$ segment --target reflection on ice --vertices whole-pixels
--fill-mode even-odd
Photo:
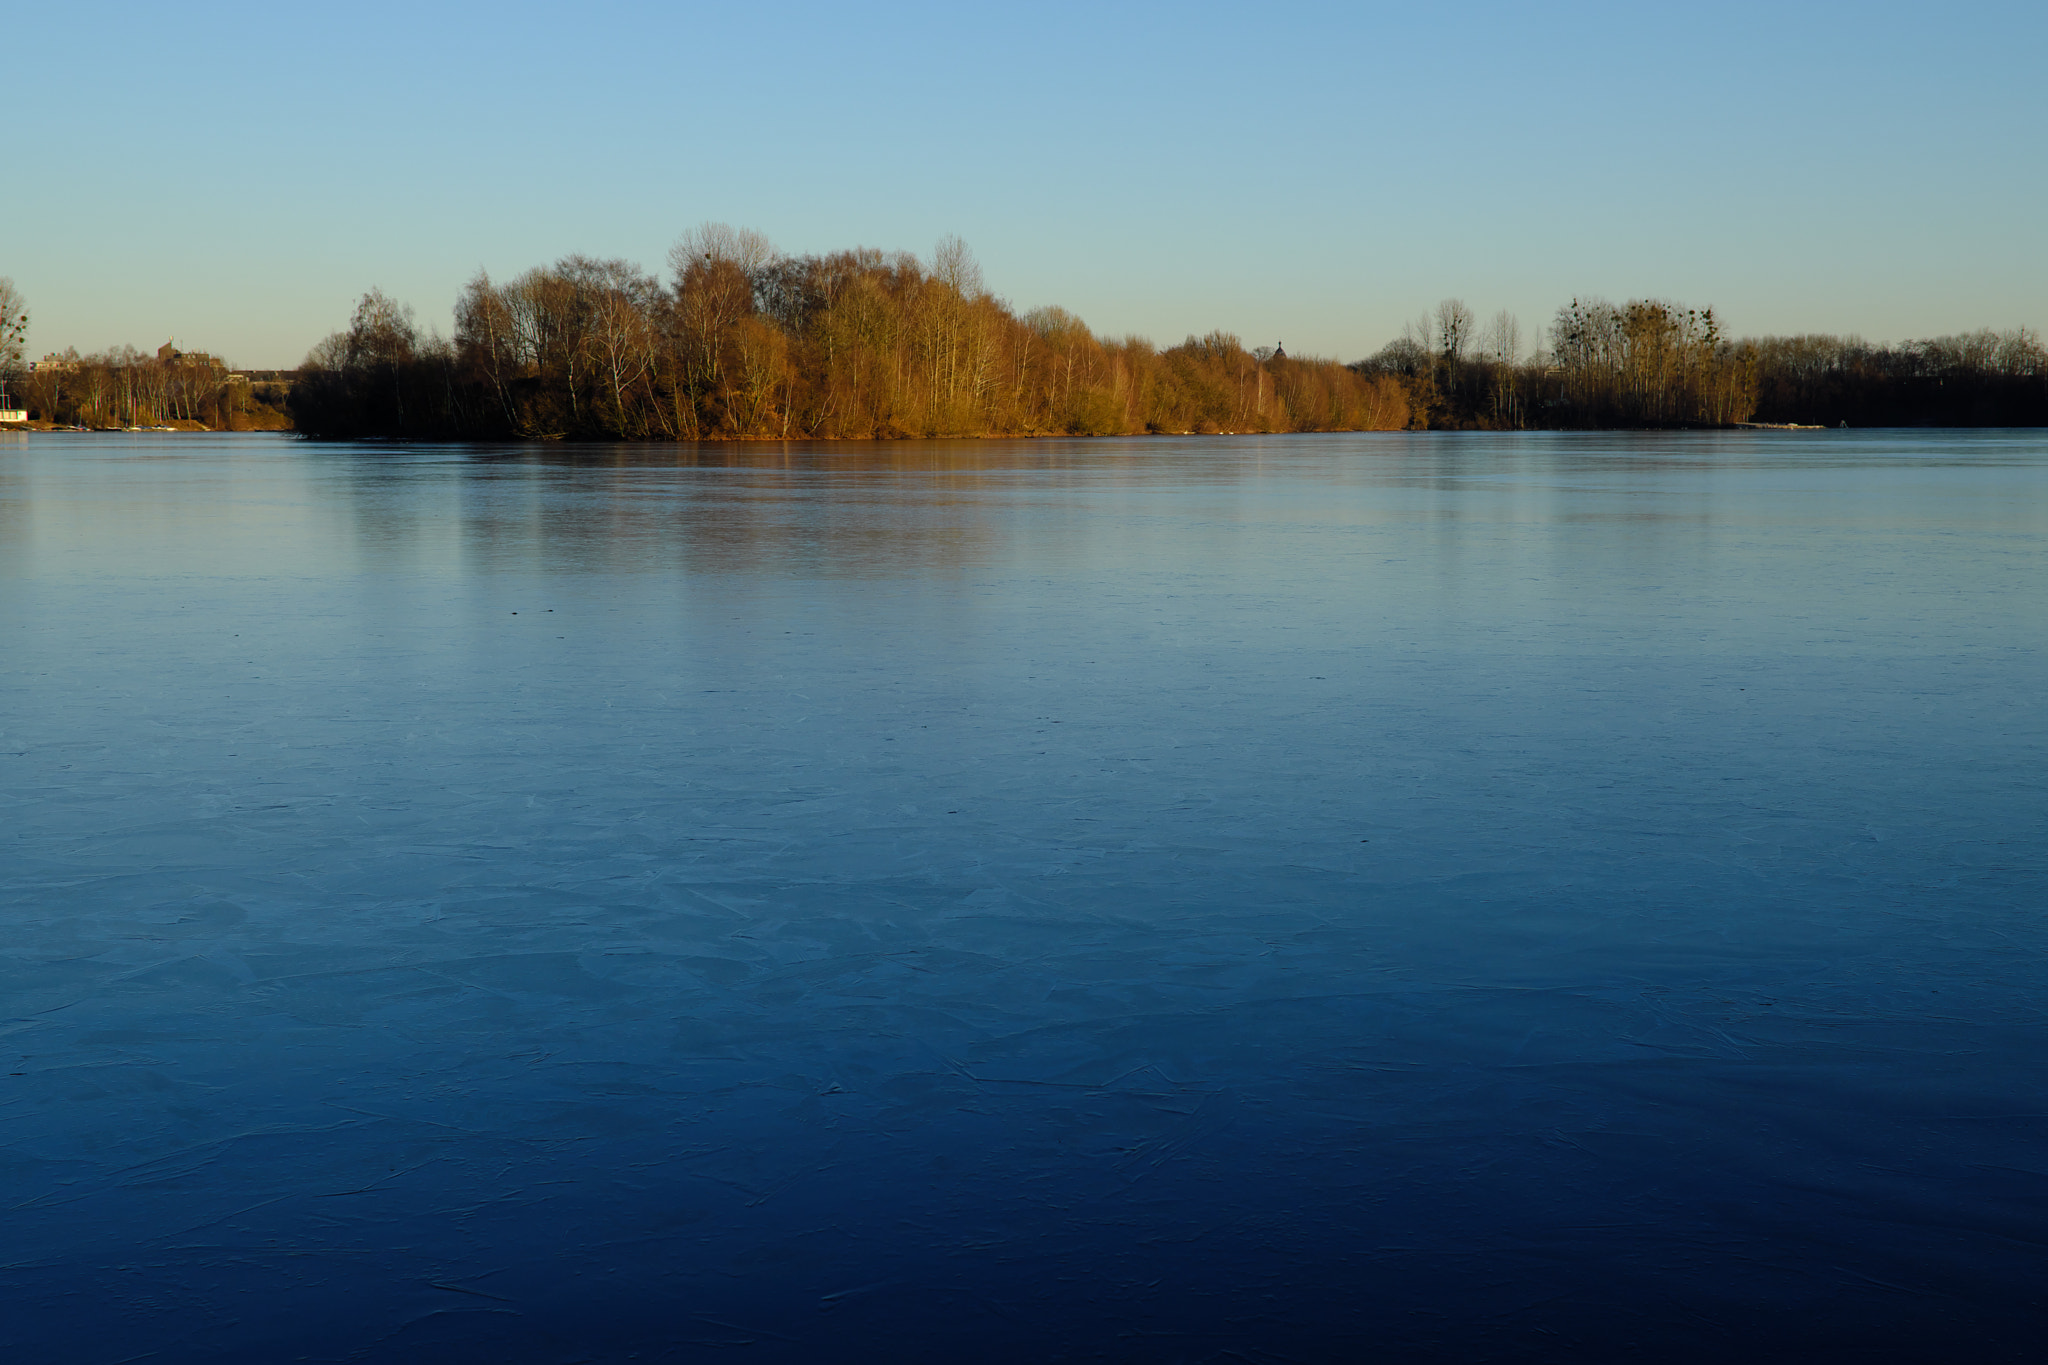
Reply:
[[[2032,434],[1368,437],[607,450],[320,447],[259,438],[48,438],[0,450],[0,717],[9,1240],[0,1345],[18,1359],[621,1359],[739,1348],[767,1359],[1726,1359],[1736,1354],[1995,1359],[2039,1338],[2043,807],[2039,591],[2048,447]]]

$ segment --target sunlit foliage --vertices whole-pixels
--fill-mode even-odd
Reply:
[[[210,355],[153,355],[127,345],[87,355],[71,350],[47,357],[8,383],[8,391],[37,421],[99,429],[155,426],[170,423],[220,430],[244,428],[272,429],[286,425],[283,388],[272,382],[249,383]]]
[[[1102,338],[1064,308],[1018,312],[990,293],[966,244],[948,238],[926,259],[863,248],[820,256],[783,256],[758,234],[711,223],[685,234],[670,254],[665,281],[626,261],[571,256],[500,283],[480,272],[461,292],[452,342],[419,333],[408,309],[371,290],[348,327],[315,347],[290,397],[295,420],[308,434],[661,440],[1316,431],[1321,430],[1715,427],[1741,423],[2048,423],[2048,360],[2033,332],[1983,332],[1886,348],[1831,336],[1731,340],[1715,310],[1658,300],[1575,299],[1559,310],[1536,350],[1524,353],[1519,322],[1504,312],[1483,323],[1461,299],[1446,299],[1374,356],[1347,366],[1245,345],[1220,330],[1161,350],[1142,337]]]
[[[1141,338],[1098,338],[1081,320],[1056,307],[1018,314],[988,291],[972,254],[957,238],[943,241],[928,260],[864,249],[801,258],[779,255],[759,235],[713,223],[687,233],[671,253],[666,283],[628,263],[573,256],[499,284],[480,272],[461,292],[451,342],[421,336],[404,309],[372,290],[349,325],[309,354],[291,401],[300,428],[314,434],[618,439],[843,438],[1404,428],[1413,418],[1403,382],[1328,361],[1255,357],[1234,337],[1217,332],[1162,351]]]

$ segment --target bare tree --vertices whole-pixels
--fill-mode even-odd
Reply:
[[[1465,351],[1472,341],[1474,319],[1471,310],[1462,300],[1453,298],[1441,301],[1437,307],[1434,320],[1442,356],[1449,365],[1455,366],[1463,360]]]
[[[934,250],[925,288],[918,290],[914,315],[924,372],[928,422],[934,435],[969,421],[961,405],[980,393],[986,365],[984,340],[977,325],[977,305],[986,295],[981,268],[963,239],[951,234],[941,239]]]
[[[641,434],[633,405],[626,398],[654,368],[656,341],[650,319],[655,315],[660,283],[635,265],[622,259],[596,260],[578,255],[565,258],[556,269],[575,286],[581,302],[576,312],[582,324],[581,344],[591,355],[587,366],[605,387],[605,419],[615,435],[630,436]]]
[[[972,251],[958,235],[948,235],[940,239],[933,253],[931,278],[952,289],[966,300],[974,300],[986,292],[981,268]]]
[[[30,317],[28,307],[11,278],[0,276],[0,377],[11,376],[19,371],[24,361],[26,338]]]
[[[520,371],[514,316],[504,290],[493,285],[486,271],[480,269],[460,294],[455,311],[457,355],[489,384],[495,410],[502,414],[509,428],[517,431],[522,427],[511,388]]]
[[[1496,426],[1512,428],[1523,425],[1517,367],[1520,356],[1520,327],[1517,317],[1504,309],[1494,315],[1481,342],[1481,348],[1490,370],[1490,392],[1493,422]]]
[[[674,277],[675,319],[685,360],[685,382],[694,399],[718,390],[723,380],[723,353],[736,323],[753,312],[756,277],[773,265],[777,255],[771,243],[760,233],[719,223],[706,223],[685,233],[670,251],[669,261]]]
[[[1513,365],[1520,359],[1521,333],[1518,319],[1510,312],[1503,310],[1496,313],[1487,328],[1481,344],[1487,359],[1501,365]]]
[[[1405,348],[1411,347],[1432,358],[1438,353],[1438,333],[1434,316],[1427,311],[1411,322],[1404,323],[1400,343]]]
[[[751,229],[736,229],[725,223],[706,222],[684,233],[670,250],[669,263],[678,280],[696,262],[730,263],[749,273],[770,264],[777,254],[770,240],[764,235]]]
[[[384,295],[380,289],[373,288],[361,297],[347,333],[347,358],[351,364],[394,364],[411,358],[420,342],[411,307]]]
[[[364,383],[363,393],[373,395],[373,406],[388,412],[399,430],[405,427],[405,388],[402,377],[419,350],[420,339],[412,308],[373,288],[361,297],[344,340],[344,368]]]

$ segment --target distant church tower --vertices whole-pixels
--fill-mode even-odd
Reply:
[[[1287,358],[1283,342],[1276,345],[1272,358],[1278,360]]]

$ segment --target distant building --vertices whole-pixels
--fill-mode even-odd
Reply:
[[[77,361],[49,352],[41,360],[28,363],[27,369],[31,374],[42,373],[65,373],[77,368]]]
[[[174,337],[157,350],[157,361],[165,366],[179,364],[218,370],[227,370],[226,364],[211,354],[200,352],[187,353],[177,349]]]

